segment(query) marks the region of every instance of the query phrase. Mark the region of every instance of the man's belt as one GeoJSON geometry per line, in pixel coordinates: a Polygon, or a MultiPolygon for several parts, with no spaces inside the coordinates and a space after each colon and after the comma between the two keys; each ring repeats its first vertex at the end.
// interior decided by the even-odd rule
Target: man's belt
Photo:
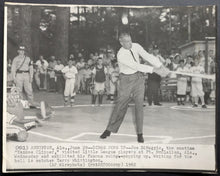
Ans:
{"type": "Polygon", "coordinates": [[[29,71],[17,70],[16,73],[28,73],[29,71]]]}

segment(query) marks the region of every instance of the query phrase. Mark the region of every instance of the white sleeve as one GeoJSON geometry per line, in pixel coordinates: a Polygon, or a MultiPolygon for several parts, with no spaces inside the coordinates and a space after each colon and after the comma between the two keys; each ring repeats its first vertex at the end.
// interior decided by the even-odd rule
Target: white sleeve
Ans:
{"type": "Polygon", "coordinates": [[[76,67],[74,67],[75,69],[75,73],[78,74],[78,71],[76,67]]]}
{"type": "Polygon", "coordinates": [[[117,58],[118,58],[118,62],[129,67],[134,70],[146,73],[152,73],[153,71],[153,67],[148,65],[140,64],[132,60],[128,60],[124,59],[124,58],[119,52],[117,58]]]}
{"type": "Polygon", "coordinates": [[[203,67],[200,68],[200,73],[204,73],[205,71],[203,67]]]}
{"type": "Polygon", "coordinates": [[[47,67],[48,67],[49,64],[48,63],[45,59],[44,62],[44,66],[47,67]]]}
{"type": "Polygon", "coordinates": [[[96,68],[95,67],[92,71],[92,75],[93,73],[95,76],[96,72],[96,68]]]}
{"type": "Polygon", "coordinates": [[[138,50],[138,54],[146,61],[147,61],[155,67],[160,67],[162,64],[159,59],[159,58],[156,57],[152,55],[145,51],[141,45],[137,44],[136,45],[136,46],[138,50]]]}
{"type": "Polygon", "coordinates": [[[63,72],[61,73],[66,73],[67,72],[67,68],[65,66],[61,71],[63,72]]]}
{"type": "Polygon", "coordinates": [[[106,67],[104,67],[104,73],[107,74],[107,72],[108,72],[106,67]]]}

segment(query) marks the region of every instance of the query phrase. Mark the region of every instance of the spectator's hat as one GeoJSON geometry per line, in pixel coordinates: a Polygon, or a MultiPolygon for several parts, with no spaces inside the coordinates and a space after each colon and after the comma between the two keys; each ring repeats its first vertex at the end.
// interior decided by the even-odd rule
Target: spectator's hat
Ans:
{"type": "Polygon", "coordinates": [[[184,64],[184,61],[185,60],[181,59],[179,61],[179,65],[182,61],[184,64]]]}
{"type": "Polygon", "coordinates": [[[192,55],[188,54],[187,53],[187,57],[193,58],[192,57],[192,55]]]}
{"type": "Polygon", "coordinates": [[[153,50],[158,50],[159,49],[158,45],[153,45],[153,50]]]}
{"type": "Polygon", "coordinates": [[[26,49],[24,45],[20,45],[18,48],[18,51],[22,51],[21,50],[25,51],[26,49]]]}

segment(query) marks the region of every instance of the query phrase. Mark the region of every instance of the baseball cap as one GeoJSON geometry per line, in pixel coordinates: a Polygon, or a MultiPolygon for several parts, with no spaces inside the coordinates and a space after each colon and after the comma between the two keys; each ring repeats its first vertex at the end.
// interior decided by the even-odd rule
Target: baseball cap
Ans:
{"type": "Polygon", "coordinates": [[[159,49],[158,45],[153,45],[153,50],[159,49]]]}
{"type": "Polygon", "coordinates": [[[26,50],[25,46],[21,45],[18,47],[18,50],[26,50]]]}

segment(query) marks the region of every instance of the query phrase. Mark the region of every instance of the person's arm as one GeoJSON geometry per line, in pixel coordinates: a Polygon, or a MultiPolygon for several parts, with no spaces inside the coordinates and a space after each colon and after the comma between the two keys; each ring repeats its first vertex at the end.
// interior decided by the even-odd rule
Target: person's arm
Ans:
{"type": "Polygon", "coordinates": [[[16,58],[14,58],[12,62],[11,72],[12,74],[13,81],[15,81],[16,77],[16,58]]]}
{"type": "Polygon", "coordinates": [[[135,45],[137,45],[138,53],[144,60],[148,62],[155,67],[159,68],[160,66],[161,68],[162,64],[159,58],[156,57],[150,54],[146,51],[145,51],[141,45],[137,44],[135,45]]]}
{"type": "Polygon", "coordinates": [[[94,68],[91,73],[92,81],[93,84],[94,82],[96,70],[96,68],[94,68]]]}
{"type": "Polygon", "coordinates": [[[34,61],[30,60],[30,58],[29,58],[30,61],[28,62],[30,62],[29,67],[30,83],[31,82],[33,81],[34,70],[33,67],[33,62],[34,61]]]}
{"type": "Polygon", "coordinates": [[[145,73],[152,73],[153,71],[153,67],[148,65],[140,64],[132,60],[128,60],[124,59],[123,55],[122,54],[118,54],[118,62],[122,64],[127,66],[136,71],[144,72],[145,73]]]}

